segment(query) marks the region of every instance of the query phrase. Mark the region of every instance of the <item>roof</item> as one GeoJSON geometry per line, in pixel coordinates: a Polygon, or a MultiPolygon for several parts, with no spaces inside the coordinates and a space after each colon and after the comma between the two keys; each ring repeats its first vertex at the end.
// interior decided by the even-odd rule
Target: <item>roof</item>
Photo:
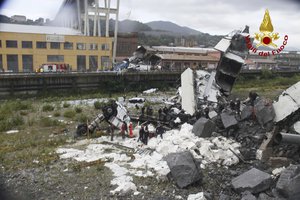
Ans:
{"type": "Polygon", "coordinates": [[[4,23],[0,23],[0,32],[5,32],[24,33],[28,33],[45,34],[49,34],[68,35],[81,35],[83,34],[79,31],[71,28],[62,27],[48,26],[40,26],[28,25],[14,24],[4,23]]]}
{"type": "Polygon", "coordinates": [[[251,60],[255,63],[263,63],[276,64],[276,61],[268,59],[248,59],[251,60]]]}
{"type": "Polygon", "coordinates": [[[220,60],[214,56],[206,55],[208,56],[198,55],[199,56],[191,55],[185,55],[169,54],[155,54],[160,57],[164,60],[181,60],[192,61],[190,60],[195,61],[213,61],[217,62],[220,60]]]}
{"type": "Polygon", "coordinates": [[[177,47],[159,46],[153,46],[149,47],[145,47],[147,50],[152,51],[172,52],[177,53],[200,53],[202,54],[213,51],[217,51],[216,50],[211,48],[207,48],[189,47],[177,47]]]}

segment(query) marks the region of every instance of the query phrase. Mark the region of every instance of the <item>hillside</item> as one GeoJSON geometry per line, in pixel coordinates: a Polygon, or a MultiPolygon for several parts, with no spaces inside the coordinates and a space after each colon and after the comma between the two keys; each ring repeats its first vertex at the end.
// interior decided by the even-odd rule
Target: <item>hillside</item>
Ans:
{"type": "Polygon", "coordinates": [[[188,27],[180,26],[174,23],[167,21],[153,21],[145,24],[147,25],[154,30],[170,32],[177,33],[184,35],[197,35],[202,34],[202,32],[192,29],[188,27]]]}

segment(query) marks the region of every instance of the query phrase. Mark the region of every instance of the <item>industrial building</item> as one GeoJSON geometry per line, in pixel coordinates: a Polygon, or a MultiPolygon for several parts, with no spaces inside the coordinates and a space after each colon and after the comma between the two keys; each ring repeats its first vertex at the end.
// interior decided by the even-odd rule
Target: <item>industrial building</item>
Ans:
{"type": "Polygon", "coordinates": [[[25,72],[32,72],[40,66],[44,64],[65,64],[71,67],[72,71],[86,71],[107,70],[111,69],[113,62],[116,58],[118,23],[115,23],[115,28],[113,36],[109,35],[109,20],[113,14],[118,22],[119,0],[114,1],[110,0],[98,1],[100,0],[64,0],[51,26],[40,26],[13,24],[8,24],[0,23],[0,71],[25,72]],[[105,20],[105,27],[101,31],[100,20],[105,20]]]}
{"type": "Polygon", "coordinates": [[[0,68],[4,69],[4,71],[23,72],[31,72],[43,64],[50,63],[62,63],[70,65],[73,71],[95,71],[99,69],[103,70],[107,69],[111,66],[112,44],[112,38],[108,37],[104,37],[84,36],[81,32],[74,29],[63,27],[40,26],[36,26],[12,24],[0,24],[0,68]]]}
{"type": "Polygon", "coordinates": [[[178,47],[158,46],[154,46],[150,47],[146,47],[148,52],[156,53],[157,56],[161,57],[161,65],[164,70],[180,71],[185,69],[189,67],[193,69],[214,69],[217,67],[220,57],[220,52],[216,51],[215,49],[209,48],[186,47],[178,47]]]}

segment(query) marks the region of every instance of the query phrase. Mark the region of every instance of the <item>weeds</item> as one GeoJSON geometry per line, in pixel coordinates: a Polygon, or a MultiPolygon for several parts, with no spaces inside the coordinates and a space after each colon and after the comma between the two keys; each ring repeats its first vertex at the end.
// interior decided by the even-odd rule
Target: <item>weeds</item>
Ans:
{"type": "Polygon", "coordinates": [[[70,110],[66,110],[63,115],[65,118],[71,118],[71,119],[75,117],[76,113],[74,110],[68,109],[70,110]]]}
{"type": "Polygon", "coordinates": [[[58,120],[46,117],[42,117],[39,121],[39,125],[43,127],[48,127],[57,126],[61,125],[61,121],[60,123],[58,120]]]}
{"type": "Polygon", "coordinates": [[[75,107],[75,112],[77,113],[81,113],[82,112],[82,108],[80,107],[75,107]]]}
{"type": "Polygon", "coordinates": [[[43,105],[42,110],[44,112],[49,112],[54,110],[54,106],[53,106],[49,104],[45,104],[47,105],[43,105]]]}
{"type": "Polygon", "coordinates": [[[70,106],[70,104],[65,102],[63,105],[63,108],[69,108],[70,106]]]}

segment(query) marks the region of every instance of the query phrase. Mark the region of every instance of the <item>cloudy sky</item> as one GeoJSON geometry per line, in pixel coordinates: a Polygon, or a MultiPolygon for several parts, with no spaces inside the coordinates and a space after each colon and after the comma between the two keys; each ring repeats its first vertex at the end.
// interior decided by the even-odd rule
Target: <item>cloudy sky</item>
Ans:
{"type": "MultiPolygon", "coordinates": [[[[284,35],[289,35],[288,46],[300,49],[300,0],[211,0],[120,0],[120,20],[128,19],[143,22],[147,22],[159,20],[166,21],[170,21],[182,26],[186,26],[204,32],[212,34],[227,34],[233,30],[242,28],[249,24],[251,33],[259,32],[259,26],[262,21],[265,9],[269,9],[270,14],[274,28],[274,32],[278,32],[281,37],[277,42],[281,43],[284,35]]],[[[17,14],[25,15],[27,18],[36,19],[40,17],[53,19],[63,0],[8,0],[1,6],[0,13],[10,16],[17,14]]],[[[116,0],[112,0],[113,7],[115,4],[116,0]]]]}

